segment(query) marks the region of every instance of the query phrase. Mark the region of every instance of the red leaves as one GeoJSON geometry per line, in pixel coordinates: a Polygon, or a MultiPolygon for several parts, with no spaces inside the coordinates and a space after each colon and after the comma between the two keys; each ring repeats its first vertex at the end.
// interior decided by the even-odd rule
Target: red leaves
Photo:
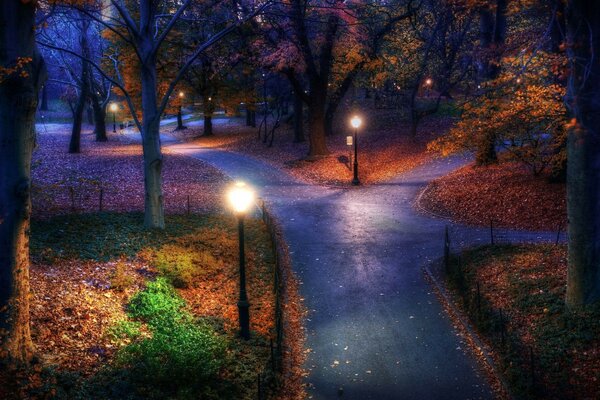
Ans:
{"type": "Polygon", "coordinates": [[[505,163],[494,166],[477,168],[468,166],[433,182],[428,186],[421,199],[421,203],[425,208],[460,222],[477,225],[489,225],[492,219],[497,226],[529,230],[542,230],[553,231],[566,226],[566,193],[564,184],[548,183],[545,177],[533,177],[528,170],[516,163],[505,163]]]}

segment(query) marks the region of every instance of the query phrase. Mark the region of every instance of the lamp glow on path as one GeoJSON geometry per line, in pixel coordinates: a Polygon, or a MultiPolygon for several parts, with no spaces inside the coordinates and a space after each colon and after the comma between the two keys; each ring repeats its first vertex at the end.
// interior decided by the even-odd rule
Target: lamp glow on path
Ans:
{"type": "Polygon", "coordinates": [[[247,341],[250,337],[250,332],[249,303],[246,290],[245,260],[244,241],[244,219],[247,213],[254,201],[255,196],[254,191],[243,182],[236,182],[227,194],[227,198],[230,205],[237,217],[238,221],[239,247],[239,264],[240,286],[240,292],[238,304],[240,336],[247,341]]]}
{"type": "Polygon", "coordinates": [[[359,185],[360,183],[358,176],[358,161],[357,152],[358,154],[357,145],[357,138],[358,130],[362,124],[362,120],[359,116],[355,115],[350,121],[351,126],[354,128],[354,165],[353,163],[354,170],[354,174],[352,182],[353,185],[359,185]]]}
{"type": "Polygon", "coordinates": [[[112,103],[110,106],[110,110],[112,111],[113,115],[113,133],[116,133],[116,113],[118,109],[118,107],[116,103],[112,103]]]}

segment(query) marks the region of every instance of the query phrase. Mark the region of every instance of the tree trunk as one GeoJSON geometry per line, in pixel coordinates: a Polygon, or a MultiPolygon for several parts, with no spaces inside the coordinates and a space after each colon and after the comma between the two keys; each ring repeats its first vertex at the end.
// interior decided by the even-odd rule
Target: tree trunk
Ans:
{"type": "Polygon", "coordinates": [[[212,136],[213,134],[212,116],[210,115],[204,115],[204,117],[203,136],[212,136]]]}
{"type": "Polygon", "coordinates": [[[316,93],[314,95],[312,92],[308,106],[309,122],[308,121],[309,135],[309,149],[308,158],[316,158],[330,154],[326,143],[325,124],[325,96],[321,96],[316,93]]]}
{"type": "Polygon", "coordinates": [[[569,241],[568,274],[566,300],[567,306],[574,307],[600,301],[600,184],[600,107],[600,21],[600,3],[583,0],[570,0],[567,7],[567,26],[571,75],[569,79],[567,100],[574,125],[568,134],[568,149],[567,204],[569,222],[569,241]]]}
{"type": "Polygon", "coordinates": [[[182,113],[182,109],[180,105],[178,108],[177,119],[177,125],[176,130],[182,130],[187,129],[187,127],[183,125],[182,113]]]}
{"type": "Polygon", "coordinates": [[[47,111],[49,110],[48,106],[48,102],[47,85],[44,85],[42,89],[42,97],[40,109],[42,111],[47,111]]]}
{"type": "MultiPolygon", "coordinates": [[[[74,117],[71,137],[69,145],[69,153],[80,153],[81,133],[83,115],[89,95],[89,65],[83,58],[81,61],[81,84],[79,98],[74,113],[74,117]]],[[[87,36],[87,30],[89,26],[89,22],[84,19],[81,22],[81,30],[80,43],[82,55],[87,58],[89,56],[87,36]]]]}
{"type": "Polygon", "coordinates": [[[94,116],[93,107],[89,104],[88,104],[86,100],[86,105],[85,110],[86,108],[86,113],[87,121],[89,125],[93,125],[94,123],[94,116]]]}
{"type": "Polygon", "coordinates": [[[14,365],[25,365],[31,361],[34,350],[30,334],[29,301],[30,294],[29,277],[29,239],[31,206],[30,193],[30,176],[32,151],[35,143],[35,115],[38,103],[38,94],[45,78],[44,64],[35,43],[35,3],[18,0],[3,0],[0,4],[0,67],[13,67],[20,56],[33,60],[24,66],[27,77],[21,77],[18,72],[4,77],[0,85],[0,359],[14,365]]]}
{"type": "Polygon", "coordinates": [[[100,100],[96,94],[91,95],[92,105],[94,113],[94,118],[95,126],[94,130],[95,136],[95,140],[98,142],[106,142],[108,139],[106,131],[106,111],[105,107],[101,104],[100,100]]]}
{"type": "Polygon", "coordinates": [[[299,94],[294,94],[294,113],[293,118],[294,118],[293,122],[294,130],[294,142],[296,143],[305,142],[304,129],[304,115],[303,110],[304,106],[302,98],[299,94]]]}
{"type": "Polygon", "coordinates": [[[211,97],[209,101],[209,96],[205,96],[203,100],[203,107],[204,105],[203,111],[204,119],[203,132],[203,136],[209,136],[213,135],[212,117],[215,110],[215,107],[211,97]]]}
{"type": "Polygon", "coordinates": [[[147,228],[154,228],[165,229],[162,185],[162,164],[163,160],[161,151],[160,134],[160,116],[158,112],[157,99],[157,87],[156,60],[151,57],[146,57],[147,63],[141,67],[142,99],[142,108],[143,112],[142,133],[144,168],[145,200],[145,216],[144,223],[147,228]]]}
{"type": "Polygon", "coordinates": [[[74,117],[72,127],[72,131],[69,146],[68,152],[72,154],[75,153],[80,153],[81,134],[83,115],[84,110],[86,101],[87,93],[84,92],[83,84],[80,93],[77,104],[74,111],[74,117]]]}
{"type": "Polygon", "coordinates": [[[480,138],[480,143],[477,147],[476,156],[476,166],[484,166],[493,164],[497,163],[497,156],[495,138],[490,135],[485,135],[485,137],[480,138]]]}

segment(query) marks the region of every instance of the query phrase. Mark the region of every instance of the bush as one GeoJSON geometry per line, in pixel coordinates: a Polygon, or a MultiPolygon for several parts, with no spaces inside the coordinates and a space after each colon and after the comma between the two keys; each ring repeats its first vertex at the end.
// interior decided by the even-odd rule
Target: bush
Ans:
{"type": "Polygon", "coordinates": [[[185,303],[165,278],[160,278],[148,284],[145,290],[135,295],[130,303],[129,312],[132,317],[138,318],[147,323],[152,337],[142,339],[123,348],[118,355],[119,362],[130,368],[132,376],[135,380],[156,384],[166,388],[173,389],[183,386],[196,386],[205,382],[218,372],[224,361],[226,344],[208,324],[195,321],[185,309],[185,303]]]}

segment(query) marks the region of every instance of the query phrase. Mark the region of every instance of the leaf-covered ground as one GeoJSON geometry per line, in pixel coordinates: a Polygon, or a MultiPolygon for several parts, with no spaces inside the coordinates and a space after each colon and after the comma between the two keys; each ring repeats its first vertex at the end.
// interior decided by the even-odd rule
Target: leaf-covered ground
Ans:
{"type": "MultiPolygon", "coordinates": [[[[122,135],[109,133],[109,141],[102,143],[95,142],[90,127],[84,127],[80,154],[67,154],[71,126],[64,124],[38,124],[37,148],[34,152],[32,169],[33,185],[32,199],[34,216],[43,217],[60,213],[99,211],[101,190],[102,192],[102,211],[143,211],[143,163],[141,146],[122,135]]],[[[187,213],[188,195],[190,199],[190,209],[193,213],[221,209],[223,192],[226,182],[226,177],[213,167],[198,160],[172,153],[167,150],[164,155],[163,174],[163,190],[166,212],[187,213]]]]}
{"type": "Polygon", "coordinates": [[[456,261],[451,265],[450,284],[472,321],[484,335],[494,352],[497,364],[519,398],[554,399],[600,399],[600,310],[598,306],[583,310],[568,310],[564,303],[566,286],[567,256],[566,246],[544,245],[486,246],[463,252],[459,271],[456,261]],[[482,300],[477,301],[477,282],[482,300]],[[502,329],[504,333],[504,343],[502,343],[502,329]]]}
{"type": "MultiPolygon", "coordinates": [[[[95,143],[88,129],[84,133],[81,154],[67,155],[68,131],[65,126],[51,125],[39,135],[35,157],[34,180],[37,190],[33,193],[34,215],[31,240],[31,315],[32,337],[41,363],[17,376],[0,374],[0,398],[140,398],[233,398],[248,399],[257,397],[257,374],[270,370],[271,355],[269,343],[274,334],[273,249],[265,225],[259,220],[249,219],[246,228],[247,281],[251,310],[252,341],[245,342],[237,338],[238,261],[237,226],[233,217],[223,213],[222,199],[226,178],[215,169],[199,161],[167,153],[165,159],[166,231],[151,231],[143,229],[143,190],[141,148],[122,137],[111,137],[109,143],[95,143]],[[226,350],[218,359],[218,375],[207,384],[192,382],[176,387],[165,387],[143,376],[150,356],[172,346],[167,342],[151,341],[153,324],[131,315],[131,302],[152,281],[160,277],[166,279],[183,301],[185,312],[193,316],[192,328],[179,332],[178,346],[194,345],[193,336],[205,331],[212,332],[224,341],[226,350]],[[100,186],[104,192],[103,212],[97,212],[100,186]],[[191,214],[187,214],[187,192],[192,199],[191,214]],[[68,187],[74,187],[75,209],[68,187]],[[68,195],[60,195],[66,187],[68,195]]],[[[301,301],[291,275],[287,292],[286,319],[298,332],[286,334],[288,359],[302,359],[301,301]]],[[[288,386],[287,399],[301,396],[301,370],[293,370],[296,385],[288,386]]],[[[184,348],[170,347],[174,354],[185,354],[184,348]]],[[[194,367],[184,357],[183,368],[194,367]]]]}
{"type": "MultiPolygon", "coordinates": [[[[172,133],[183,140],[192,140],[196,143],[206,147],[213,147],[251,155],[285,170],[302,180],[319,184],[347,186],[352,179],[353,147],[346,145],[346,136],[352,134],[352,130],[346,121],[338,120],[335,126],[335,135],[326,138],[331,155],[315,160],[307,160],[308,148],[308,140],[302,143],[294,143],[291,126],[283,122],[281,126],[276,132],[272,148],[258,138],[258,128],[245,127],[242,119],[234,119],[223,121],[221,116],[221,122],[215,121],[214,128],[214,135],[210,137],[202,137],[202,127],[190,125],[187,130],[172,133]]],[[[414,139],[410,136],[408,123],[404,122],[388,110],[369,109],[364,128],[360,130],[358,138],[359,153],[358,155],[360,180],[365,184],[380,182],[411,169],[428,160],[432,156],[426,152],[426,144],[433,138],[447,130],[451,122],[449,117],[432,117],[424,121],[419,128],[418,134],[414,139]]],[[[259,115],[257,125],[261,122],[259,115]]]]}
{"type": "Polygon", "coordinates": [[[564,230],[566,226],[566,192],[565,185],[560,183],[550,183],[545,176],[536,177],[520,164],[507,162],[487,167],[466,166],[429,184],[420,199],[420,206],[437,214],[463,223],[489,226],[491,219],[496,226],[536,231],[549,231],[564,230]]]}

